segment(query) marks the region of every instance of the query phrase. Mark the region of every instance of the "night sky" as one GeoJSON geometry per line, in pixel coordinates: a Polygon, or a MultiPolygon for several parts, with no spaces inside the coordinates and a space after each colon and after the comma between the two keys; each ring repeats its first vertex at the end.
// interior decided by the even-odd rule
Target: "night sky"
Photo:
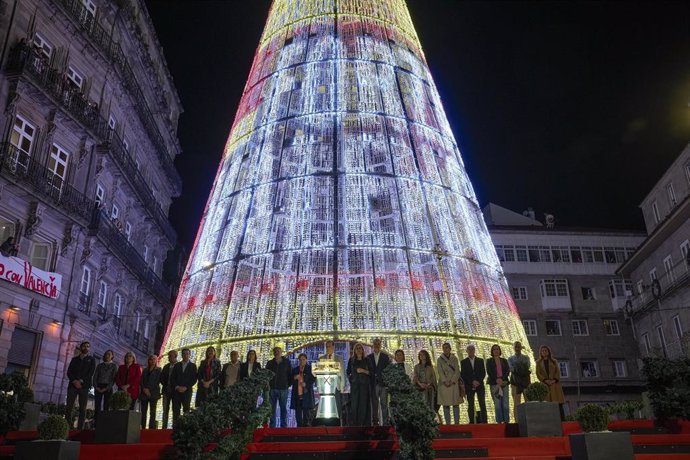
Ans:
{"type": "MultiPolygon", "coordinates": [[[[690,139],[690,8],[686,2],[612,3],[576,2],[479,2],[440,0],[408,0],[409,8],[448,117],[482,207],[489,201],[520,212],[531,205],[542,218],[544,211],[556,215],[557,225],[633,229],[644,228],[638,205],[690,139]]],[[[172,203],[171,218],[182,244],[190,251],[271,2],[264,0],[228,1],[191,1],[151,0],[147,4],[185,110],[178,129],[184,153],[175,161],[183,180],[183,195],[172,203]]]]}

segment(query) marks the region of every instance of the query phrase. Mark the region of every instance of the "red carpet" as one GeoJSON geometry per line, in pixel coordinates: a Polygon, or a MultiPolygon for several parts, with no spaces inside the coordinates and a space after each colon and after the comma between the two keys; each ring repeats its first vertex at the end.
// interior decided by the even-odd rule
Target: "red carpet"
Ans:
{"type": "MultiPolygon", "coordinates": [[[[248,452],[243,456],[244,460],[276,459],[281,460],[299,459],[306,455],[311,459],[333,459],[344,460],[389,459],[394,457],[398,448],[397,437],[391,427],[310,427],[281,429],[262,428],[255,431],[253,441],[248,446],[248,452]]],[[[565,422],[563,426],[565,436],[546,438],[519,438],[516,425],[474,425],[440,426],[440,437],[433,442],[438,458],[471,460],[475,459],[508,460],[570,460],[570,448],[567,434],[580,431],[577,422],[565,422]]],[[[609,429],[631,431],[636,460],[690,460],[690,423],[676,423],[660,428],[651,420],[610,422],[609,429]]],[[[148,460],[174,458],[175,452],[171,437],[172,430],[142,430],[140,443],[132,445],[102,445],[94,443],[94,430],[70,431],[70,439],[82,442],[80,460],[87,460],[148,460]]],[[[37,432],[9,432],[0,446],[0,458],[12,458],[17,442],[37,439],[37,432]]]]}

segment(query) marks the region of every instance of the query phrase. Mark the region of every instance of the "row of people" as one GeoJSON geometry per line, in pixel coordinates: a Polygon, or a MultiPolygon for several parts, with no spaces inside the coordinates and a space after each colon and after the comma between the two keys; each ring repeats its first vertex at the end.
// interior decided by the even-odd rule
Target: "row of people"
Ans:
{"type": "MultiPolygon", "coordinates": [[[[248,350],[245,362],[240,362],[238,351],[231,351],[229,362],[222,366],[213,347],[208,347],[198,368],[190,359],[190,349],[182,349],[182,361],[177,362],[177,350],[168,352],[168,362],[162,369],[157,366],[158,356],[148,356],[147,365],[142,371],[131,351],[125,355],[123,364],[118,366],[113,362],[114,354],[109,350],[104,354],[103,362],[96,366],[94,358],[88,354],[90,343],[83,342],[68,369],[69,382],[67,404],[70,410],[79,399],[79,428],[83,427],[89,390],[94,385],[96,420],[100,411],[106,410],[114,387],[131,395],[133,408],[138,400],[142,414],[142,427],[146,427],[147,414],[150,413],[149,428],[156,428],[155,416],[158,399],[163,399],[163,428],[167,427],[172,404],[174,424],[182,411],[190,411],[193,388],[197,385],[196,406],[200,405],[219,390],[248,377],[260,367],[255,350],[248,350]]],[[[522,345],[517,341],[514,346],[515,354],[506,360],[499,345],[492,345],[491,356],[486,362],[475,355],[476,351],[473,345],[466,347],[467,357],[459,362],[448,343],[443,345],[443,352],[437,359],[436,372],[428,350],[421,350],[411,378],[426,403],[436,412],[442,406],[445,423],[451,423],[451,408],[454,422],[459,424],[459,406],[466,396],[468,417],[471,423],[487,422],[484,382],[487,378],[496,413],[496,422],[509,422],[509,399],[512,393],[516,407],[529,380],[520,384],[510,380],[510,374],[520,360],[529,365],[530,359],[521,353],[522,345]],[[479,413],[475,413],[475,397],[479,406],[479,413]]],[[[363,344],[356,343],[346,367],[341,358],[334,353],[335,348],[333,340],[326,341],[326,354],[320,357],[340,361],[341,378],[336,391],[336,402],[341,415],[343,410],[344,379],[349,379],[351,391],[349,397],[349,421],[351,425],[389,424],[388,396],[381,372],[392,362],[388,354],[382,351],[381,339],[374,339],[372,353],[365,355],[363,344]]],[[[292,367],[281,347],[274,347],[274,357],[265,364],[274,374],[270,384],[269,396],[272,405],[271,426],[276,427],[279,412],[281,426],[287,426],[287,393],[292,389],[291,405],[299,427],[308,424],[310,414],[315,405],[313,386],[315,379],[306,355],[300,354],[298,366],[292,367]]],[[[563,392],[560,383],[560,370],[548,347],[541,346],[536,376],[549,386],[549,400],[564,403],[563,392]]],[[[393,363],[404,367],[405,358],[403,350],[396,350],[393,363]]]]}

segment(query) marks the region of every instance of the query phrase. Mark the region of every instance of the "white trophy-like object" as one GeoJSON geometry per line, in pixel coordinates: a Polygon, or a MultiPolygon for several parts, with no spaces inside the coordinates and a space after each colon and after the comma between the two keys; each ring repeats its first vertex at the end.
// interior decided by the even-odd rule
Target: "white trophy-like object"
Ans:
{"type": "Polygon", "coordinates": [[[333,360],[324,359],[315,363],[311,369],[316,378],[318,391],[320,395],[317,413],[312,425],[340,426],[340,415],[338,411],[335,395],[339,383],[341,368],[340,363],[333,360]]]}

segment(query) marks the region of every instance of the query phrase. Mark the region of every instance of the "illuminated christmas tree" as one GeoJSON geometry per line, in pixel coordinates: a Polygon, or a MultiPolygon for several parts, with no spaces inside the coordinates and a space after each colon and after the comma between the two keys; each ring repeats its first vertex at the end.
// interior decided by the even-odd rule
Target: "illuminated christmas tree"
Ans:
{"type": "Polygon", "coordinates": [[[229,349],[256,349],[261,359],[268,359],[271,346],[278,341],[290,351],[329,339],[370,342],[380,336],[386,349],[404,348],[409,359],[416,359],[416,350],[427,347],[434,355],[447,340],[461,350],[469,342],[477,344],[479,355],[487,354],[491,343],[501,343],[507,355],[513,340],[527,341],[479,207],[404,1],[400,0],[274,0],[205,211],[162,349],[189,347],[199,356],[209,344],[222,349],[227,360],[229,349]]]}

